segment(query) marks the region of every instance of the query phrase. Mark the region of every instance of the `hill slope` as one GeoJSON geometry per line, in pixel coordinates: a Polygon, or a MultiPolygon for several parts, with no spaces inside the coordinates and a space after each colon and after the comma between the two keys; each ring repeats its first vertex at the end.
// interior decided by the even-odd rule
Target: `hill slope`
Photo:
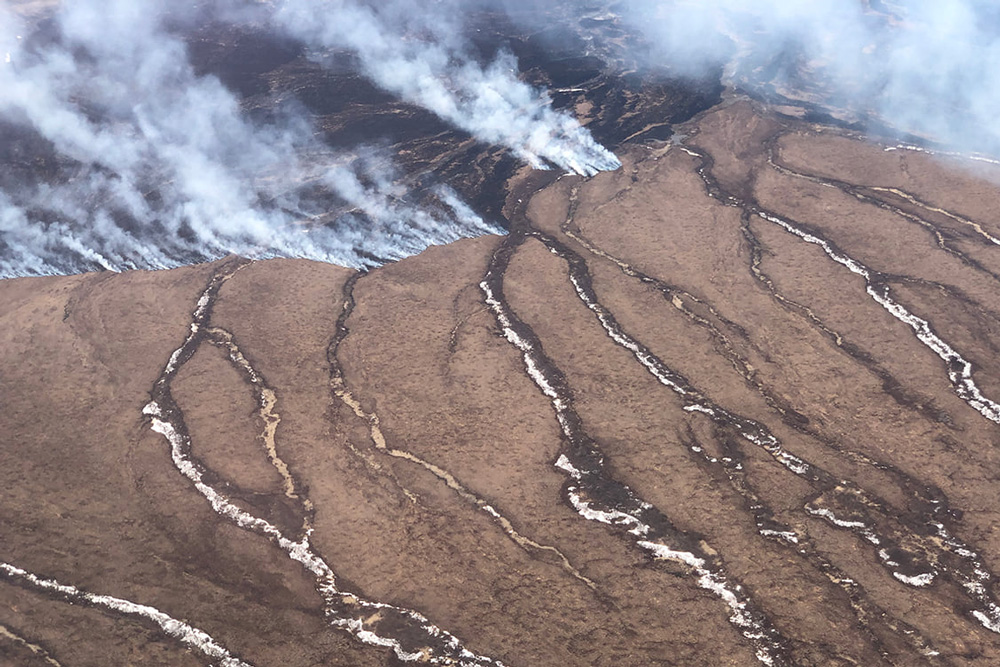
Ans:
{"type": "Polygon", "coordinates": [[[707,111],[682,128],[685,143],[633,145],[622,170],[588,179],[523,172],[511,182],[507,213],[512,235],[461,241],[364,274],[300,260],[231,260],[168,271],[0,281],[1,522],[0,653],[12,664],[137,664],[376,665],[401,660],[509,665],[994,664],[1000,657],[1000,613],[994,591],[1000,548],[993,465],[998,437],[1000,226],[991,216],[996,166],[945,159],[764,113],[746,101],[707,111]]]}

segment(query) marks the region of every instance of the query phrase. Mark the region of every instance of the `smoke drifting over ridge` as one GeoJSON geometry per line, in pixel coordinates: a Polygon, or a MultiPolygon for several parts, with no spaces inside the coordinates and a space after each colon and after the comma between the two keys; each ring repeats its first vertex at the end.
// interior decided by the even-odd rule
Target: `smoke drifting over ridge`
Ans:
{"type": "Polygon", "coordinates": [[[587,53],[617,53],[623,73],[655,66],[685,77],[715,77],[722,68],[726,82],[773,100],[791,99],[870,125],[886,124],[901,133],[912,133],[959,150],[978,150],[1000,155],[1000,10],[993,0],[722,0],[553,0],[541,3],[530,0],[439,0],[418,5],[408,0],[387,0],[370,7],[355,0],[286,0],[278,14],[287,29],[311,45],[354,49],[371,77],[382,86],[487,140],[509,146],[534,165],[542,158],[571,171],[590,172],[580,156],[590,157],[593,169],[612,169],[618,160],[602,152],[580,128],[549,108],[545,97],[517,82],[511,72],[517,66],[502,55],[488,68],[468,64],[462,19],[482,7],[501,7],[536,31],[550,31],[553,17],[575,24],[570,27],[586,33],[587,53]],[[609,22],[625,30],[611,36],[586,27],[609,22]],[[430,40],[398,40],[407,25],[430,40]]]}
{"type": "MultiPolygon", "coordinates": [[[[252,121],[237,94],[191,63],[185,38],[205,21],[262,27],[307,47],[310,58],[321,65],[349,53],[360,72],[381,89],[487,144],[501,146],[535,168],[553,167],[587,176],[620,164],[571,114],[553,109],[547,93],[520,80],[516,58],[503,49],[486,55],[470,45],[470,15],[500,11],[483,0],[438,0],[434,2],[339,0],[226,1],[194,8],[160,0],[148,2],[77,0],[61,4],[50,32],[33,40],[5,4],[0,10],[0,131],[44,155],[53,177],[40,180],[9,175],[0,180],[0,276],[72,272],[91,269],[161,268],[235,253],[252,256],[298,256],[357,266],[403,257],[432,244],[498,229],[480,219],[451,190],[421,186],[417,196],[399,184],[389,152],[358,147],[335,151],[323,141],[311,115],[300,108],[252,121]]],[[[584,36],[582,57],[600,53],[611,71],[643,71],[643,64],[684,76],[713,78],[724,67],[726,81],[769,99],[787,99],[837,111],[841,117],[889,125],[960,149],[1000,153],[1000,43],[997,38],[1000,13],[984,0],[879,2],[872,0],[797,2],[790,0],[637,0],[628,3],[503,1],[511,19],[538,33],[548,32],[552,18],[584,36]],[[590,27],[614,24],[618,37],[590,27]]]]}
{"type": "MultiPolygon", "coordinates": [[[[192,19],[167,2],[80,1],[63,4],[55,18],[55,34],[27,41],[28,29],[5,7],[0,12],[0,90],[0,119],[5,133],[31,137],[33,149],[41,147],[57,174],[47,182],[7,180],[0,190],[0,276],[65,273],[96,269],[163,268],[227,255],[307,257],[356,267],[401,258],[433,244],[503,230],[482,220],[447,187],[437,186],[417,200],[401,187],[390,158],[369,147],[338,155],[321,142],[305,113],[286,113],[266,124],[248,120],[237,97],[214,76],[196,73],[181,37],[169,29],[192,19]],[[350,211],[330,223],[327,208],[331,195],[350,211]]],[[[538,168],[549,162],[584,174],[619,164],[569,116],[550,110],[546,96],[519,82],[505,58],[486,69],[465,58],[459,48],[410,40],[402,52],[358,52],[376,83],[427,108],[485,141],[501,143],[538,168]],[[424,73],[415,88],[400,85],[403,64],[424,73]]],[[[220,9],[227,21],[259,20],[271,11],[236,3],[220,9]]],[[[386,28],[365,21],[361,8],[344,5],[330,8],[340,20],[356,21],[357,32],[386,28]]],[[[302,7],[289,6],[278,13],[299,34],[302,7]]],[[[382,33],[382,44],[401,43],[401,36],[382,33]]]]}
{"type": "Polygon", "coordinates": [[[886,123],[902,133],[913,133],[958,149],[1000,153],[1000,13],[996,3],[985,0],[818,0],[800,3],[793,0],[736,0],[688,1],[637,0],[619,5],[626,23],[646,36],[647,45],[638,56],[654,63],[667,64],[682,74],[701,76],[723,65],[731,82],[769,97],[774,93],[844,111],[847,118],[874,123],[886,123]]]}
{"type": "Polygon", "coordinates": [[[599,145],[570,115],[552,110],[548,96],[516,79],[517,63],[511,55],[502,53],[486,68],[468,58],[461,27],[451,19],[462,12],[445,13],[440,6],[430,12],[407,1],[392,0],[373,6],[341,1],[287,0],[277,14],[279,21],[293,34],[315,47],[346,48],[357,54],[367,74],[380,86],[429,110],[484,141],[504,145],[535,168],[545,168],[547,160],[562,169],[588,176],[600,171],[617,169],[621,164],[612,153],[599,145]],[[411,31],[416,27],[425,39],[399,39],[408,27],[411,31]]]}

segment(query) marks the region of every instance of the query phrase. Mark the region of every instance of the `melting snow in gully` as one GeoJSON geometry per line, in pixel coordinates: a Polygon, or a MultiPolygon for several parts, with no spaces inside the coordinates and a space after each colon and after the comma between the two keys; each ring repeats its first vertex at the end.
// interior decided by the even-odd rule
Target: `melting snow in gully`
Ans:
{"type": "Polygon", "coordinates": [[[383,0],[169,2],[10,0],[0,7],[0,295],[0,663],[19,665],[525,665],[770,665],[963,666],[1000,664],[1000,603],[996,448],[1000,441],[1000,147],[997,13],[983,2],[720,0],[555,1],[383,0]]]}

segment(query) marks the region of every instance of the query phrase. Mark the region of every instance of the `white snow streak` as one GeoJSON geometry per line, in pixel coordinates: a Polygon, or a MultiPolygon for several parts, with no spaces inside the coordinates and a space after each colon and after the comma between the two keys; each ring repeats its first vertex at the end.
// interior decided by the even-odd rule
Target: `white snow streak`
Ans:
{"type": "Polygon", "coordinates": [[[236,658],[208,634],[153,607],[136,603],[116,597],[85,592],[73,586],[61,584],[55,580],[42,578],[10,564],[0,562],[0,570],[9,576],[29,584],[33,587],[44,591],[61,594],[69,599],[70,603],[77,602],[87,603],[113,611],[151,621],[157,624],[163,632],[187,645],[213,660],[218,660],[223,667],[253,667],[236,658]]]}
{"type": "Polygon", "coordinates": [[[912,328],[920,341],[929,348],[948,365],[948,376],[958,395],[987,419],[1000,424],[1000,405],[985,396],[973,380],[972,365],[946,342],[935,334],[927,321],[914,315],[890,297],[888,287],[884,287],[881,292],[875,288],[870,269],[850,257],[838,252],[825,240],[803,231],[788,221],[758,210],[760,217],[779,226],[808,243],[819,245],[831,259],[847,268],[852,272],[864,278],[868,295],[894,317],[912,328]]]}

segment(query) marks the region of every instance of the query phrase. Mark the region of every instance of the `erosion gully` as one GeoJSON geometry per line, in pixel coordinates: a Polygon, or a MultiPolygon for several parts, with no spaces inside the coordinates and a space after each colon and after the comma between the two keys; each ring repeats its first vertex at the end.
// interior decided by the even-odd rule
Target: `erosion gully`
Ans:
{"type": "MultiPolygon", "coordinates": [[[[448,470],[411,452],[389,444],[381,426],[381,421],[377,413],[367,411],[350,390],[338,354],[341,345],[350,332],[348,322],[356,305],[354,290],[357,283],[364,274],[356,273],[346,281],[342,291],[343,305],[337,321],[334,335],[327,349],[327,354],[332,394],[368,425],[369,439],[376,452],[389,457],[414,464],[429,472],[471,507],[486,514],[501,531],[518,546],[530,555],[556,564],[565,572],[585,585],[603,599],[603,595],[593,581],[583,575],[560,550],[553,546],[540,543],[524,534],[515,527],[514,522],[500,510],[495,502],[490,502],[448,470]]],[[[417,502],[417,496],[393,479],[413,502],[417,502]]]]}
{"type": "Polygon", "coordinates": [[[276,394],[239,348],[232,334],[211,326],[212,308],[224,283],[248,263],[240,260],[225,264],[214,276],[198,301],[187,337],[174,352],[150,392],[150,400],[143,410],[153,430],[163,436],[169,444],[174,467],[195,487],[219,516],[242,529],[268,539],[315,579],[316,590],[323,600],[326,618],[331,626],[346,631],[365,644],[391,649],[400,661],[467,667],[500,666],[501,661],[469,651],[458,638],[435,625],[417,611],[367,599],[342,587],[330,565],[311,543],[313,507],[301,485],[278,455],[273,438],[279,418],[273,412],[276,394]],[[303,523],[292,533],[259,516],[249,505],[238,500],[239,489],[212,472],[192,451],[192,440],[184,421],[183,412],[172,396],[171,385],[179,371],[205,341],[218,345],[228,352],[230,359],[253,389],[259,402],[264,431],[259,439],[263,445],[263,453],[282,476],[284,496],[298,502],[303,523]]]}
{"type": "MultiPolygon", "coordinates": [[[[575,293],[615,344],[624,348],[660,384],[682,400],[684,411],[711,419],[723,456],[711,456],[690,431],[684,445],[710,470],[721,471],[742,500],[761,537],[782,545],[821,573],[847,596],[858,623],[875,650],[890,662],[900,640],[913,649],[905,664],[946,662],[918,630],[887,613],[866,590],[825,557],[807,534],[777,520],[744,470],[745,446],[761,448],[788,472],[808,482],[814,491],[802,506],[804,513],[857,536],[900,585],[932,590],[939,579],[954,582],[966,597],[964,608],[985,627],[1000,634],[1000,609],[994,593],[995,578],[979,555],[952,532],[953,514],[943,494],[892,466],[858,453],[845,452],[895,476],[911,498],[902,512],[873,493],[793,453],[762,424],[721,407],[627,332],[599,299],[585,259],[567,243],[531,227],[522,201],[510,214],[510,234],[499,243],[480,286],[486,303],[507,339],[521,354],[527,374],[551,403],[564,442],[554,465],[566,475],[565,500],[582,518],[605,524],[652,558],[685,564],[696,584],[714,594],[727,609],[730,621],[765,665],[792,665],[792,646],[743,584],[726,571],[724,558],[699,535],[679,528],[665,513],[644,500],[636,491],[613,477],[599,443],[587,432],[565,375],[546,354],[541,340],[507,303],[503,288],[505,270],[520,245],[535,238],[565,262],[575,293]]],[[[223,518],[272,541],[314,577],[331,625],[345,629],[364,643],[391,648],[400,660],[460,665],[500,665],[498,660],[468,651],[459,640],[414,611],[367,600],[339,588],[334,572],[310,543],[312,506],[276,449],[275,434],[280,417],[274,410],[278,396],[240,350],[232,334],[211,325],[211,308],[223,284],[245,264],[236,261],[219,271],[200,298],[186,340],[171,356],[144,409],[153,429],[169,441],[174,464],[223,518]],[[265,455],[282,477],[285,498],[298,504],[302,523],[291,536],[233,499],[234,490],[193,455],[182,413],[170,394],[171,380],[205,340],[225,350],[259,400],[265,455]]],[[[850,257],[814,229],[761,208],[755,201],[726,192],[712,174],[712,157],[692,146],[682,148],[699,161],[698,171],[711,197],[822,248],[829,258],[865,279],[867,293],[945,361],[956,394],[989,420],[1000,423],[1000,406],[983,395],[974,382],[972,365],[920,318],[894,300],[886,277],[850,257]]],[[[332,392],[368,425],[376,451],[426,468],[469,504],[491,516],[504,532],[525,550],[550,554],[566,572],[593,586],[557,549],[524,537],[500,511],[443,468],[387,443],[377,415],[366,411],[348,389],[337,359],[337,347],[347,334],[357,274],[345,287],[343,308],[329,352],[332,392]]],[[[716,312],[690,294],[639,271],[586,241],[581,235],[567,234],[595,256],[614,261],[627,276],[658,288],[672,303],[694,301],[716,312]]],[[[785,423],[811,437],[823,438],[809,431],[802,416],[772,398],[770,403],[785,423]]],[[[849,184],[831,183],[864,201],[871,195],[849,184]]],[[[685,308],[692,321],[725,336],[711,323],[685,308]]],[[[905,216],[912,215],[881,200],[868,202],[905,216]]],[[[958,253],[937,234],[941,250],[958,253]]],[[[981,268],[962,254],[955,255],[976,268],[981,268]]],[[[740,331],[739,325],[724,320],[726,327],[740,331]]]]}
{"type": "MultiPolygon", "coordinates": [[[[55,580],[34,574],[14,565],[0,562],[0,577],[27,589],[36,591],[70,604],[91,607],[116,616],[136,619],[146,624],[155,626],[164,634],[201,654],[207,659],[218,662],[221,667],[253,667],[248,663],[239,659],[207,633],[183,621],[174,618],[157,608],[117,597],[90,592],[55,580]]],[[[60,665],[43,648],[14,636],[17,641],[49,664],[60,665]]],[[[10,631],[4,629],[0,633],[0,637],[11,635],[10,631]]]]}
{"type": "MultiPolygon", "coordinates": [[[[753,646],[763,664],[792,664],[788,642],[744,587],[725,572],[723,560],[698,536],[678,529],[663,512],[643,500],[634,490],[612,478],[599,444],[590,436],[574,406],[572,390],[564,374],[545,353],[542,342],[527,324],[519,319],[503,295],[504,274],[515,251],[528,239],[536,239],[566,263],[573,289],[615,344],[625,348],[658,382],[683,400],[685,412],[701,414],[712,421],[724,456],[712,457],[692,435],[687,440],[689,450],[710,466],[721,470],[742,499],[761,537],[777,542],[797,554],[844,592],[872,646],[888,661],[903,664],[948,662],[916,628],[888,614],[864,588],[826,558],[808,535],[778,522],[744,471],[745,445],[761,448],[787,471],[808,482],[814,491],[803,505],[804,513],[855,535],[869,546],[868,552],[902,585],[926,590],[939,580],[951,580],[967,599],[958,606],[986,628],[1000,634],[1000,609],[995,594],[995,577],[979,554],[953,534],[953,513],[942,491],[912,478],[899,468],[847,449],[808,428],[801,414],[771,398],[767,401],[787,425],[841,453],[890,473],[909,495],[908,507],[902,511],[850,480],[841,479],[808,460],[791,453],[765,426],[716,404],[621,327],[610,310],[600,303],[585,259],[565,242],[532,227],[522,198],[510,213],[510,235],[497,247],[481,285],[484,296],[507,340],[522,354],[526,372],[550,401],[563,434],[563,448],[555,465],[569,476],[564,489],[568,503],[584,518],[607,524],[654,558],[686,563],[700,586],[713,591],[730,609],[730,621],[753,646]],[[895,657],[900,640],[914,652],[905,658],[895,657]]],[[[917,337],[944,360],[957,395],[990,421],[1000,422],[1000,407],[982,394],[972,378],[972,365],[935,333],[927,321],[917,317],[893,299],[885,276],[856,261],[814,230],[761,208],[757,203],[724,190],[712,173],[713,160],[707,152],[686,146],[680,148],[698,160],[697,170],[710,197],[743,211],[745,228],[751,215],[777,225],[806,242],[820,245],[831,259],[866,279],[866,293],[895,317],[912,328],[917,337]]],[[[657,289],[696,324],[713,330],[739,371],[740,361],[720,329],[684,305],[690,299],[716,313],[711,307],[686,292],[638,270],[591,243],[570,225],[574,204],[562,231],[594,256],[613,262],[628,276],[657,289]]],[[[882,379],[897,401],[939,421],[941,416],[914,404],[895,379],[857,349],[851,354],[882,379]]],[[[906,213],[882,201],[873,204],[907,217],[906,213]]],[[[837,333],[822,327],[841,346],[847,345],[837,333]]],[[[723,319],[723,323],[740,336],[741,327],[723,319]]],[[[848,194],[863,195],[860,190],[848,188],[848,194]]]]}
{"type": "MultiPolygon", "coordinates": [[[[980,555],[958,538],[950,527],[954,515],[940,490],[924,485],[892,466],[879,462],[879,468],[892,472],[912,495],[910,507],[901,513],[876,495],[846,480],[839,480],[834,488],[841,497],[846,490],[856,501],[848,504],[849,514],[839,514],[812,501],[805,506],[807,512],[825,519],[837,527],[854,531],[872,546],[883,566],[889,568],[896,579],[909,586],[927,587],[938,578],[950,579],[964,593],[969,613],[987,629],[1000,634],[1000,611],[994,591],[995,578],[980,555]]],[[[868,295],[891,314],[912,329],[918,339],[938,355],[944,362],[955,392],[971,407],[991,421],[1000,423],[1000,406],[982,394],[973,379],[972,365],[949,344],[935,334],[929,322],[913,314],[893,299],[886,276],[864,265],[843,251],[814,228],[765,209],[749,196],[740,196],[723,188],[712,172],[713,160],[703,149],[688,146],[681,148],[698,160],[697,172],[704,182],[707,194],[725,205],[740,209],[745,217],[758,218],[776,225],[805,242],[820,246],[830,259],[864,278],[868,295]]],[[[831,482],[829,474],[810,464],[799,473],[806,477],[811,470],[819,473],[814,480],[827,495],[831,482]]],[[[857,191],[846,188],[848,195],[857,191]]]]}
{"type": "MultiPolygon", "coordinates": [[[[635,491],[612,476],[598,442],[590,436],[574,406],[572,391],[564,374],[545,352],[540,340],[531,328],[517,316],[506,300],[503,287],[505,272],[514,253],[526,240],[540,234],[530,227],[522,201],[511,217],[510,233],[501,242],[492,256],[486,273],[480,285],[486,301],[505,337],[521,354],[527,374],[550,401],[562,433],[563,444],[555,466],[568,476],[563,490],[567,502],[581,517],[613,527],[622,537],[654,558],[679,562],[688,567],[698,586],[714,593],[728,609],[730,622],[752,646],[759,661],[767,665],[791,665],[787,643],[744,586],[727,573],[721,558],[701,537],[681,530],[661,511],[641,498],[635,491]]],[[[644,356],[646,351],[639,349],[633,353],[644,356]]],[[[664,376],[664,381],[673,382],[673,376],[664,376]]]]}

